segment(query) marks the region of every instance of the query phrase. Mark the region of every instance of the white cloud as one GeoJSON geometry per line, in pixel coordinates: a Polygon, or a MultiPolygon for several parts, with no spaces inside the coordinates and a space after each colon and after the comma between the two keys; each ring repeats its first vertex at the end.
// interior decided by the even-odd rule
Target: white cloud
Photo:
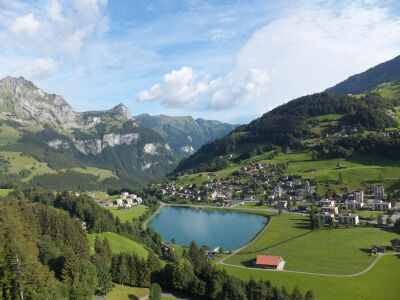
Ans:
{"type": "Polygon", "coordinates": [[[35,16],[33,13],[29,13],[23,16],[17,17],[16,17],[14,22],[11,27],[11,32],[20,38],[34,38],[37,34],[40,27],[40,23],[36,20],[35,16]]]}
{"type": "Polygon", "coordinates": [[[209,79],[209,75],[197,76],[191,67],[183,67],[179,70],[174,70],[170,73],[164,74],[162,83],[158,83],[146,91],[141,92],[138,97],[138,101],[152,101],[161,100],[164,106],[169,107],[193,106],[205,109],[213,109],[217,110],[230,108],[247,103],[259,95],[265,88],[265,86],[269,79],[265,71],[256,69],[251,69],[246,73],[242,74],[236,73],[230,73],[225,76],[218,77],[212,80],[209,79]]]}
{"type": "Polygon", "coordinates": [[[39,79],[45,77],[52,75],[56,72],[58,68],[58,64],[53,59],[49,58],[40,58],[30,63],[21,70],[17,72],[16,73],[17,76],[22,76],[31,80],[39,79]]]}
{"type": "Polygon", "coordinates": [[[255,32],[237,56],[237,64],[236,69],[244,71],[254,67],[266,69],[271,78],[268,87],[268,91],[258,99],[257,105],[261,111],[268,107],[273,107],[302,95],[322,91],[353,74],[361,72],[379,63],[399,55],[400,43],[400,17],[391,15],[389,9],[367,4],[361,1],[353,1],[351,5],[335,6],[335,2],[319,2],[315,1],[311,4],[301,5],[289,10],[278,19],[255,32]]]}

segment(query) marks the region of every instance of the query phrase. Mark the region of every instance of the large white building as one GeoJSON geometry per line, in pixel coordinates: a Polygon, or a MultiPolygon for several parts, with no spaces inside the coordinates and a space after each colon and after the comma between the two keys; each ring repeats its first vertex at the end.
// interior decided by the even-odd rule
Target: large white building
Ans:
{"type": "Polygon", "coordinates": [[[358,210],[362,209],[363,205],[363,202],[362,202],[355,200],[347,200],[346,199],[345,204],[346,209],[353,210],[358,210]]]}
{"type": "Polygon", "coordinates": [[[374,194],[375,198],[379,200],[383,200],[384,198],[384,187],[381,185],[377,185],[375,186],[374,187],[374,194]]]}
{"type": "Polygon", "coordinates": [[[330,220],[328,219],[334,218],[335,215],[333,213],[325,212],[320,212],[322,213],[317,213],[316,216],[317,217],[323,221],[321,222],[327,222],[330,220]]]}
{"type": "Polygon", "coordinates": [[[360,189],[356,191],[355,194],[355,201],[363,203],[364,197],[364,191],[360,189]]]}
{"type": "Polygon", "coordinates": [[[343,214],[339,216],[339,222],[342,224],[351,224],[358,225],[359,223],[359,216],[357,214],[347,213],[348,214],[343,214]]]}
{"type": "Polygon", "coordinates": [[[327,212],[328,213],[334,214],[338,214],[338,207],[330,205],[324,205],[323,207],[322,205],[321,212],[323,213],[327,212]]]}
{"type": "Polygon", "coordinates": [[[391,204],[390,202],[386,202],[381,200],[374,200],[376,201],[372,201],[371,206],[371,210],[375,211],[379,211],[390,210],[391,208],[391,204]]]}

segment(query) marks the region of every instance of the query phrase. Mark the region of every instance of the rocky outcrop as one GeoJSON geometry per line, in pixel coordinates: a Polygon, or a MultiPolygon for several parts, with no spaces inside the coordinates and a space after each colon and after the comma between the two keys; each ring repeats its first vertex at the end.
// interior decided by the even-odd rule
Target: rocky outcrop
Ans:
{"type": "Polygon", "coordinates": [[[116,133],[112,133],[104,135],[102,139],[84,140],[74,140],[74,144],[76,149],[80,152],[86,155],[90,154],[95,155],[100,154],[107,146],[114,147],[118,145],[126,144],[128,145],[135,141],[139,140],[139,134],[135,133],[123,134],[123,135],[116,133]]]}

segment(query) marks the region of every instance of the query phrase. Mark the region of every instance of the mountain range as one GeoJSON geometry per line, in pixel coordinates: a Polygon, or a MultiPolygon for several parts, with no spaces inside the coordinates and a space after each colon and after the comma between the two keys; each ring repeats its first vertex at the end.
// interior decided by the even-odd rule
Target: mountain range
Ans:
{"type": "Polygon", "coordinates": [[[4,185],[11,181],[26,184],[57,188],[72,188],[79,189],[123,185],[142,185],[152,179],[161,177],[174,170],[180,158],[187,156],[199,148],[203,143],[224,135],[230,132],[235,126],[216,121],[196,120],[190,117],[174,117],[141,115],[137,117],[132,117],[128,108],[121,103],[110,110],[100,111],[76,112],[63,97],[46,93],[31,82],[22,78],[15,78],[8,76],[0,81],[0,180],[4,185]]]}

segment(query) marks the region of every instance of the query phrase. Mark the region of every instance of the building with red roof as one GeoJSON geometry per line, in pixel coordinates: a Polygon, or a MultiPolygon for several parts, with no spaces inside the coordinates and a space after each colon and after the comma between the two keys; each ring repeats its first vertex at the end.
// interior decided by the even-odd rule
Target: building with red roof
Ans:
{"type": "Polygon", "coordinates": [[[283,270],[285,262],[285,261],[282,257],[278,256],[272,256],[258,255],[256,260],[255,265],[260,268],[270,269],[283,270]]]}

